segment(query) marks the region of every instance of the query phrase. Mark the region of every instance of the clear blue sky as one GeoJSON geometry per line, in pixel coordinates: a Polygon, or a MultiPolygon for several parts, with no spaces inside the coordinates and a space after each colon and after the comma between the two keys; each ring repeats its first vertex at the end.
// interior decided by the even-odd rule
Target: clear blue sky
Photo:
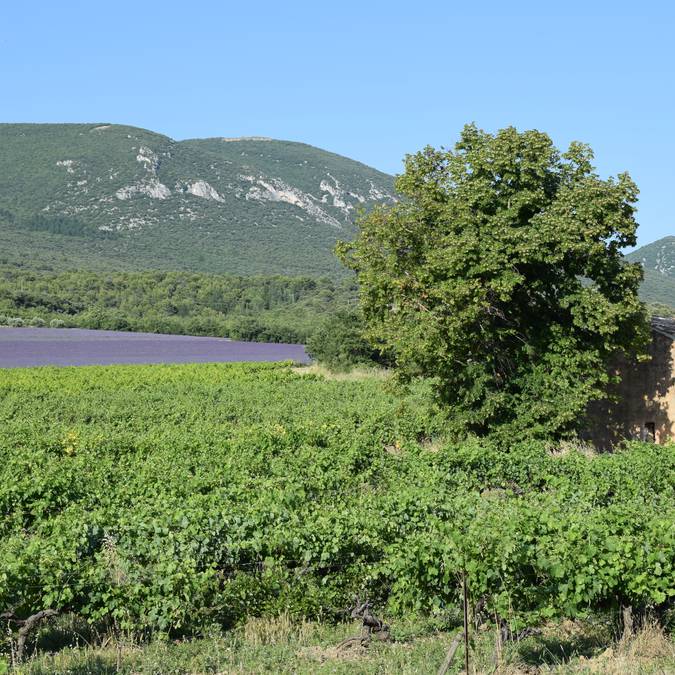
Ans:
{"type": "Polygon", "coordinates": [[[334,1],[310,2],[211,2],[135,1],[94,2],[7,0],[0,11],[0,121],[125,123],[149,128],[177,138],[255,135],[302,141],[346,155],[388,172],[399,172],[403,155],[427,144],[451,146],[464,123],[473,121],[490,131],[509,125],[546,130],[560,147],[575,139],[590,143],[603,176],[628,170],[641,188],[639,219],[641,245],[675,232],[675,9],[667,2],[458,2],[334,1]]]}

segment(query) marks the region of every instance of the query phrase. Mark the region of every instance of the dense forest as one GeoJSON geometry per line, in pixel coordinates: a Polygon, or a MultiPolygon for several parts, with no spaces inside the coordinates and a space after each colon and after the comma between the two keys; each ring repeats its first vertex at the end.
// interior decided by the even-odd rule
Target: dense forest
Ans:
{"type": "Polygon", "coordinates": [[[306,342],[335,312],[353,309],[356,304],[356,287],[353,280],[334,281],[324,278],[270,276],[266,277],[247,277],[176,272],[127,272],[111,273],[79,272],[38,272],[6,267],[0,269],[0,324],[88,328],[231,337],[235,339],[278,342],[306,342]]]}

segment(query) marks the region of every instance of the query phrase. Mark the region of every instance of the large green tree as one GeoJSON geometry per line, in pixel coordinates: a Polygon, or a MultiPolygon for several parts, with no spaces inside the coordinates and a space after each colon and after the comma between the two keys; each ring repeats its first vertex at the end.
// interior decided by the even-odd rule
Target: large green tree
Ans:
{"type": "Polygon", "coordinates": [[[401,201],[393,207],[377,209],[361,219],[359,237],[352,243],[338,246],[338,256],[358,274],[362,306],[370,337],[393,355],[398,373],[404,379],[419,375],[436,378],[438,398],[454,412],[454,420],[469,432],[484,433],[498,429],[545,436],[561,435],[578,428],[589,401],[602,397],[611,378],[609,365],[618,354],[635,356],[645,347],[649,333],[645,310],[636,293],[643,274],[640,265],[627,263],[621,250],[636,243],[635,205],[639,191],[627,173],[603,181],[592,166],[593,153],[588,146],[573,142],[565,153],[558,152],[548,135],[535,130],[522,132],[510,127],[491,134],[467,124],[453,150],[427,148],[406,158],[405,171],[396,181],[401,201]]]}

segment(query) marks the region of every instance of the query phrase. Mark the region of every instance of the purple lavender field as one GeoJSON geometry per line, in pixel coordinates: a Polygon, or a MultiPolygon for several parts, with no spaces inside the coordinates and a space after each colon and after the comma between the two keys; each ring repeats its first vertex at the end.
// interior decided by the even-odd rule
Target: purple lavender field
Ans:
{"type": "Polygon", "coordinates": [[[0,368],[55,365],[61,366],[129,364],[270,361],[282,361],[291,360],[302,363],[309,363],[309,358],[303,345],[289,344],[241,342],[220,338],[108,331],[102,330],[34,328],[0,328],[0,368]]]}

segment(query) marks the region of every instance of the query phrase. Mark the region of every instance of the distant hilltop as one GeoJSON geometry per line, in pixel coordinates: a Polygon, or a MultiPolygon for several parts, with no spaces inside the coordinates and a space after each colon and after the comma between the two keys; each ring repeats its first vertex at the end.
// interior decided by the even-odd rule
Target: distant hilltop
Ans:
{"type": "Polygon", "coordinates": [[[641,297],[651,302],[659,302],[675,308],[675,236],[668,236],[638,249],[627,255],[628,259],[634,262],[639,262],[643,265],[645,272],[644,280],[641,289],[641,297]]]}
{"type": "Polygon", "coordinates": [[[86,266],[139,269],[156,268],[243,274],[290,274],[333,275],[343,273],[332,252],[337,240],[353,237],[357,212],[394,201],[393,177],[356,161],[305,144],[260,137],[196,139],[178,141],[145,129],[106,123],[89,124],[0,124],[0,260],[25,264],[27,259],[52,267],[86,266]]]}
{"type": "Polygon", "coordinates": [[[222,137],[221,140],[225,142],[250,141],[272,141],[273,139],[269,137],[259,136],[245,136],[243,137],[222,137]]]}

